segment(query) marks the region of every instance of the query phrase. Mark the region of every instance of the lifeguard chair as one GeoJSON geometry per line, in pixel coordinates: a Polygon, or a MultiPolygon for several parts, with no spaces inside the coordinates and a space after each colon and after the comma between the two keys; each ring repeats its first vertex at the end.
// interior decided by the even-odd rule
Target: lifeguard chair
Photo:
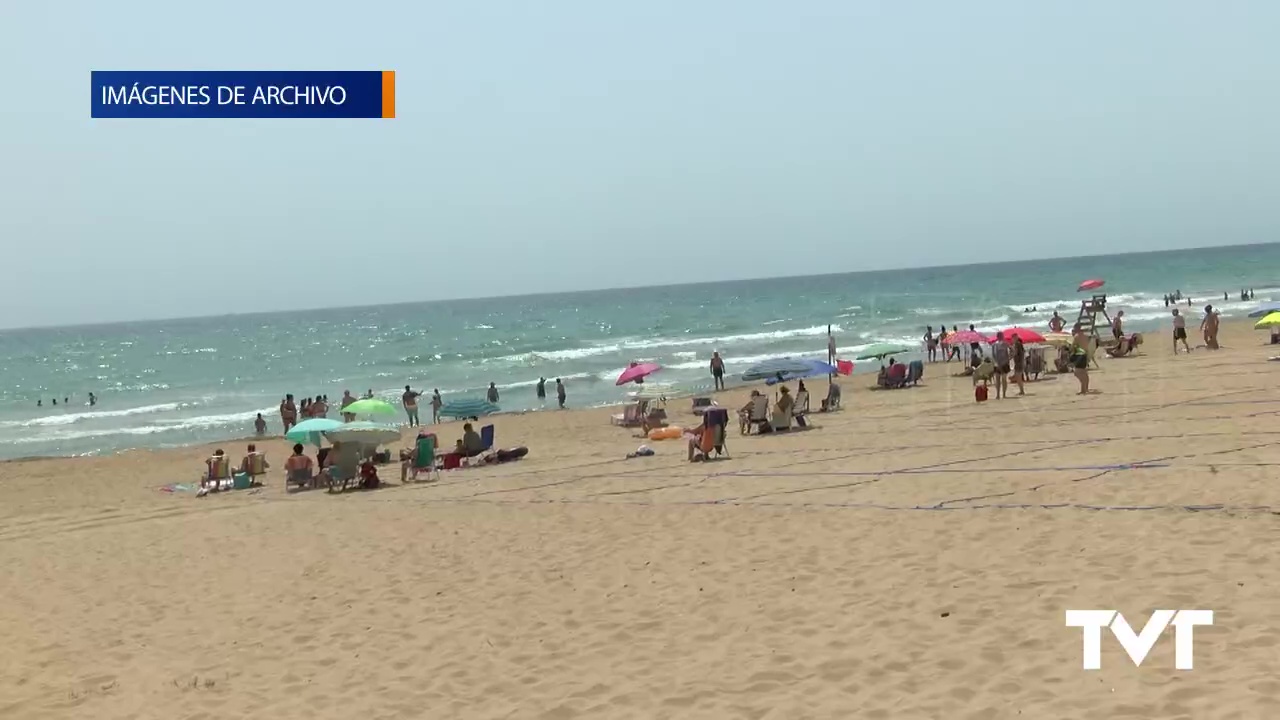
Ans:
{"type": "Polygon", "coordinates": [[[1077,321],[1085,331],[1097,339],[1099,345],[1104,345],[1112,339],[1110,335],[1109,330],[1112,326],[1112,321],[1106,309],[1106,303],[1107,299],[1105,294],[1095,294],[1090,299],[1082,301],[1081,309],[1077,321]],[[1105,338],[1098,333],[1098,315],[1105,319],[1104,327],[1109,329],[1105,338]]]}

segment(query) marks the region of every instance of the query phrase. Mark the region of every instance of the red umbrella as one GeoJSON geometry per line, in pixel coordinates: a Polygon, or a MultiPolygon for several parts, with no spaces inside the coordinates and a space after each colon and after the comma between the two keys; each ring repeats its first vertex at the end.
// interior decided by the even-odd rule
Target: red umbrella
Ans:
{"type": "Polygon", "coordinates": [[[1103,279],[1090,279],[1081,283],[1078,288],[1078,292],[1089,290],[1093,290],[1101,287],[1105,284],[1103,279]]]}
{"type": "Polygon", "coordinates": [[[634,363],[621,373],[616,382],[616,385],[620,386],[643,378],[661,369],[661,366],[654,363],[634,363]]]}
{"type": "MultiPolygon", "coordinates": [[[[1021,338],[1023,342],[1027,344],[1044,343],[1045,339],[1041,334],[1031,329],[1020,327],[1013,327],[1002,331],[1006,341],[1012,342],[1015,336],[1021,338]]],[[[994,337],[989,342],[995,342],[994,337]]]]}
{"type": "Polygon", "coordinates": [[[973,343],[990,342],[987,337],[975,331],[963,330],[948,335],[944,342],[948,344],[969,344],[973,343]]]}

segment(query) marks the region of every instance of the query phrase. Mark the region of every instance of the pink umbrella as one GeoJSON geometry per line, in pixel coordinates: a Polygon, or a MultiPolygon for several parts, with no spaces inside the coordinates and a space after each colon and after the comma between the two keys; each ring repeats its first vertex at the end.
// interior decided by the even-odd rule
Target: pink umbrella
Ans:
{"type": "MultiPolygon", "coordinates": [[[[1045,342],[1045,338],[1037,332],[1028,328],[1018,327],[1013,327],[1002,331],[1006,341],[1012,342],[1015,336],[1021,338],[1023,343],[1030,344],[1041,343],[1045,342]]],[[[995,342],[995,338],[991,338],[990,342],[995,342]]]]}
{"type": "Polygon", "coordinates": [[[1105,284],[1103,279],[1090,279],[1081,283],[1078,288],[1078,292],[1089,290],[1093,290],[1101,287],[1105,284]]]}
{"type": "Polygon", "coordinates": [[[968,330],[963,330],[948,335],[945,341],[948,344],[966,344],[988,342],[988,338],[980,333],[968,330]]]}
{"type": "Polygon", "coordinates": [[[661,369],[660,365],[653,363],[634,363],[621,373],[616,382],[618,386],[637,381],[661,369]]]}

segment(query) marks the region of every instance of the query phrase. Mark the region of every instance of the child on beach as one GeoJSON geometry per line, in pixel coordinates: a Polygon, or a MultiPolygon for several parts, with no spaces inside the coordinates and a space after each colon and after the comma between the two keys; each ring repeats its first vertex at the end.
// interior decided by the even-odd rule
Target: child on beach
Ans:
{"type": "Polygon", "coordinates": [[[1190,353],[1191,349],[1187,342],[1187,337],[1185,321],[1185,317],[1181,315],[1178,308],[1172,309],[1173,337],[1173,348],[1175,356],[1178,352],[1178,342],[1181,341],[1186,353],[1190,353]]]}

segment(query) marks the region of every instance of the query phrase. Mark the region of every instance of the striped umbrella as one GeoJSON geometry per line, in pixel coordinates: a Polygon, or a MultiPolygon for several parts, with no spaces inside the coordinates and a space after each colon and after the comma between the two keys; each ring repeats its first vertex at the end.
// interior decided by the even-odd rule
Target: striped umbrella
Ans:
{"type": "Polygon", "coordinates": [[[784,358],[776,358],[759,363],[749,368],[741,377],[744,381],[757,381],[776,377],[780,374],[784,376],[803,374],[809,372],[812,367],[811,362],[802,359],[784,358]]]}
{"type": "Polygon", "coordinates": [[[462,398],[447,401],[442,406],[439,413],[441,417],[463,418],[468,417],[478,417],[500,412],[499,406],[484,399],[474,398],[462,398]]]}

